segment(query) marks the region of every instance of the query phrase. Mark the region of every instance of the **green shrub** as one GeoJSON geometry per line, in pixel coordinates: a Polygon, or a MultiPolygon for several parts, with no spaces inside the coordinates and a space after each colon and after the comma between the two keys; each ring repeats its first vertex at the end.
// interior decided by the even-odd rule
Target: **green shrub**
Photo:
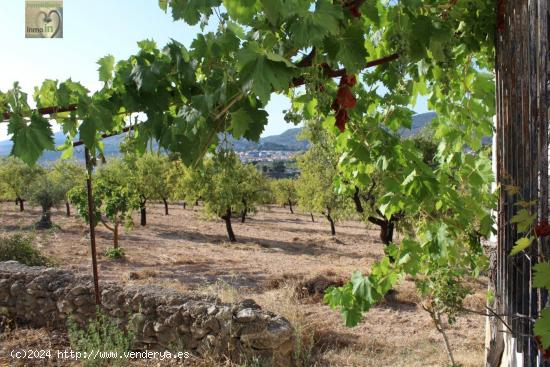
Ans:
{"type": "Polygon", "coordinates": [[[17,234],[10,237],[4,237],[0,236],[0,261],[5,261],[14,260],[29,266],[49,266],[53,265],[53,261],[44,255],[32,245],[32,238],[28,236],[24,236],[20,234],[17,234]]]}
{"type": "Polygon", "coordinates": [[[73,350],[84,354],[94,356],[89,359],[84,359],[82,363],[86,366],[120,366],[127,365],[128,361],[123,354],[129,351],[134,337],[132,332],[126,332],[109,319],[105,313],[98,309],[96,315],[96,319],[90,320],[85,328],[80,328],[72,317],[68,318],[67,328],[70,345],[73,350]],[[116,353],[117,358],[113,358],[113,353],[116,353]]]}
{"type": "Polygon", "coordinates": [[[121,258],[125,255],[123,248],[117,247],[119,248],[109,248],[106,250],[104,255],[108,258],[113,260],[121,258]]]}

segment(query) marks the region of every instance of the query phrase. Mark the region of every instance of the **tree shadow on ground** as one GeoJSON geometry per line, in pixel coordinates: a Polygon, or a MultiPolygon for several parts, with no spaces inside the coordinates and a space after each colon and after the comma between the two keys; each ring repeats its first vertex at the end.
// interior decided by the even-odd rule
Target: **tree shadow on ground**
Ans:
{"type": "MultiPolygon", "coordinates": [[[[351,251],[344,251],[326,246],[324,246],[313,240],[307,241],[290,241],[274,240],[262,238],[246,236],[237,236],[237,240],[236,244],[245,244],[257,245],[265,249],[273,251],[282,251],[289,254],[296,255],[311,255],[309,256],[330,255],[343,256],[353,258],[359,258],[366,255],[351,251]]],[[[221,235],[215,235],[202,233],[194,231],[167,231],[156,234],[158,237],[171,240],[178,239],[202,244],[209,243],[219,244],[222,243],[230,244],[225,236],[221,235]]]]}

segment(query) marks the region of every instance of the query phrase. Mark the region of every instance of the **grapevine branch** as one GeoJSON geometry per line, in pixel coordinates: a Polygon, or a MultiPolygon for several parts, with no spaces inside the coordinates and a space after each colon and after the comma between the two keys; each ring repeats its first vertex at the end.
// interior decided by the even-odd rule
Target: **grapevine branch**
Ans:
{"type": "MultiPolygon", "coordinates": [[[[366,64],[364,68],[368,68],[377,66],[385,64],[393,61],[399,59],[400,55],[398,53],[394,53],[394,54],[378,59],[371,61],[366,64]]],[[[326,78],[334,78],[341,77],[348,74],[345,68],[334,70],[324,66],[323,68],[325,72],[326,78]]],[[[306,84],[306,79],[303,75],[292,80],[291,87],[297,87],[306,84]]],[[[304,58],[307,59],[309,55],[304,58]]]]}
{"type": "MultiPolygon", "coordinates": [[[[35,110],[41,115],[51,115],[57,113],[70,112],[78,110],[78,104],[71,104],[67,106],[54,106],[39,108],[35,110]]],[[[388,63],[398,59],[400,55],[396,53],[391,55],[378,59],[369,62],[365,65],[365,69],[388,63]]],[[[345,68],[334,70],[324,66],[326,78],[335,78],[347,75],[346,69],[345,68]]],[[[103,139],[121,134],[135,129],[139,124],[127,126],[117,132],[101,134],[101,138],[103,139]]],[[[297,65],[302,66],[310,66],[315,54],[315,48],[313,48],[309,55],[308,55],[297,65]]],[[[306,84],[306,78],[302,76],[292,79],[291,88],[297,87],[306,84]]],[[[222,113],[227,113],[230,107],[236,102],[242,98],[243,94],[238,95],[230,101],[229,105],[222,109],[222,113]]],[[[13,112],[3,112],[2,116],[4,121],[9,120],[13,112]]],[[[82,139],[77,141],[73,142],[73,147],[84,145],[82,139]]],[[[214,120],[218,120],[221,116],[219,112],[214,120]]]]}

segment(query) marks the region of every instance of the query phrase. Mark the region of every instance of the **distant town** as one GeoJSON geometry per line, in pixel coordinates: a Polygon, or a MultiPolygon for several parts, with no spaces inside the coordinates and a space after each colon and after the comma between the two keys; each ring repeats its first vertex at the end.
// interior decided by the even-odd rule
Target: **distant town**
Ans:
{"type": "Polygon", "coordinates": [[[254,150],[249,151],[245,151],[237,152],[240,159],[244,163],[270,162],[279,161],[285,161],[294,160],[297,155],[301,153],[301,151],[274,151],[254,150]]]}

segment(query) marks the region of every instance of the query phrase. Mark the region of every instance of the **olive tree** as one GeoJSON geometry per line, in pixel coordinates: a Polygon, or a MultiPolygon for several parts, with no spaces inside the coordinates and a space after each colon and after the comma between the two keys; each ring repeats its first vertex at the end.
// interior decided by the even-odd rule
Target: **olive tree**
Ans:
{"type": "Polygon", "coordinates": [[[30,184],[27,190],[29,199],[32,203],[40,206],[42,210],[42,216],[36,227],[39,229],[48,229],[52,227],[51,214],[51,209],[60,205],[65,198],[66,192],[60,178],[53,169],[45,170],[43,169],[37,170],[38,173],[30,184]]]}

